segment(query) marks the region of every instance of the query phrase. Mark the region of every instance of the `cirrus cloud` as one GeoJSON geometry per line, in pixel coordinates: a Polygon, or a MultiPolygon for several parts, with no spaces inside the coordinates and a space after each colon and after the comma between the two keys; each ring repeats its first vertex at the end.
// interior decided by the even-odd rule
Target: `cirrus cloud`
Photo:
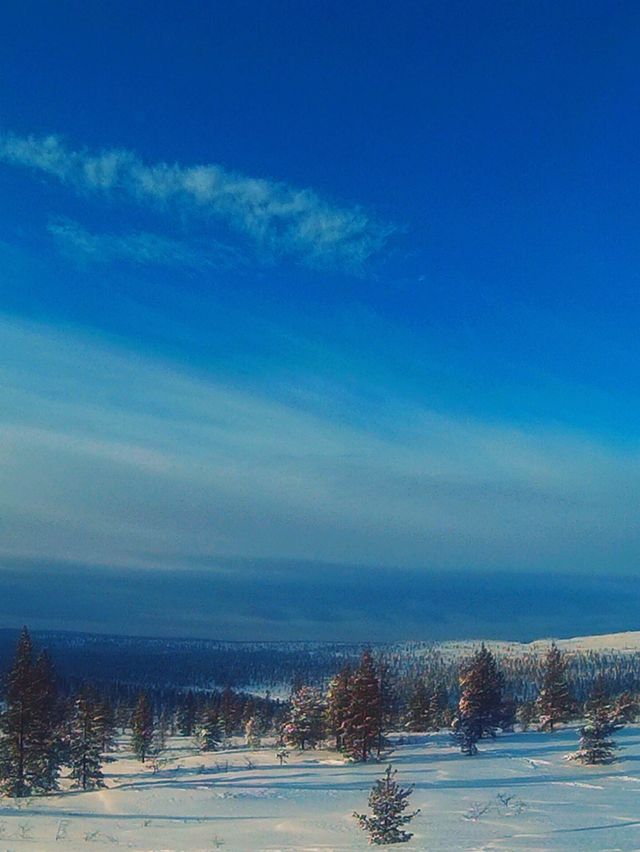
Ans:
{"type": "Polygon", "coordinates": [[[94,153],[84,149],[71,149],[56,135],[41,137],[0,134],[0,160],[12,165],[27,167],[45,174],[80,192],[125,199],[175,212],[184,211],[209,221],[222,223],[232,231],[245,237],[263,257],[278,258],[289,257],[311,267],[329,267],[360,273],[368,260],[385,246],[394,228],[377,220],[358,206],[343,207],[324,200],[312,190],[295,188],[283,182],[244,176],[217,164],[187,165],[163,163],[147,164],[133,152],[122,149],[112,149],[94,153]]]}
{"type": "Polygon", "coordinates": [[[79,262],[106,263],[117,261],[138,265],[149,265],[192,270],[224,269],[237,268],[244,265],[245,261],[241,254],[232,248],[221,243],[209,241],[205,247],[197,247],[153,233],[139,232],[125,234],[97,233],[90,232],[76,222],[66,219],[56,219],[49,222],[48,230],[61,252],[79,262]]]}

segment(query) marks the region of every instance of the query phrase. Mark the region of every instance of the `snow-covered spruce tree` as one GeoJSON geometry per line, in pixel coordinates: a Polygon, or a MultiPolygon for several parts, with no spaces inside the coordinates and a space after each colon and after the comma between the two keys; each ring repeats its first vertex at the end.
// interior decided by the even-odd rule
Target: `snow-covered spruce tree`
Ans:
{"type": "Polygon", "coordinates": [[[292,695],[290,711],[283,727],[283,734],[286,743],[302,750],[308,747],[314,748],[323,737],[324,709],[322,696],[318,689],[307,686],[302,686],[292,695]]]}
{"type": "Polygon", "coordinates": [[[478,753],[477,743],[480,739],[482,735],[482,730],[478,720],[471,718],[465,718],[457,716],[452,720],[451,731],[451,736],[454,742],[459,746],[461,753],[472,757],[478,753]]]}
{"type": "Polygon", "coordinates": [[[14,797],[21,797],[56,789],[61,751],[59,732],[56,726],[56,697],[54,673],[49,657],[42,654],[34,663],[32,643],[28,631],[24,627],[19,639],[13,665],[7,680],[5,707],[0,720],[0,787],[5,794],[14,797]]]}
{"type": "Polygon", "coordinates": [[[609,737],[617,726],[613,720],[611,707],[604,703],[599,705],[592,705],[587,712],[585,724],[580,728],[580,742],[578,751],[571,757],[584,764],[608,764],[614,761],[616,745],[609,737]]]}
{"type": "Polygon", "coordinates": [[[342,726],[341,738],[343,751],[356,761],[366,761],[377,747],[381,736],[382,713],[381,708],[380,684],[373,658],[369,650],[364,650],[359,665],[350,680],[349,689],[349,703],[342,726]]]}
{"type": "Polygon", "coordinates": [[[544,674],[536,704],[536,708],[539,720],[539,730],[552,732],[557,724],[566,722],[571,718],[575,703],[571,694],[566,674],[566,662],[563,655],[553,642],[546,656],[544,674]]]}
{"type": "Polygon", "coordinates": [[[494,737],[501,721],[502,711],[502,692],[503,678],[497,667],[494,656],[483,644],[470,660],[461,666],[459,680],[461,694],[459,699],[458,712],[452,723],[452,736],[464,754],[473,755],[477,753],[476,742],[486,736],[494,737]]]}
{"type": "Polygon", "coordinates": [[[198,747],[201,751],[206,752],[216,751],[220,746],[223,738],[222,728],[218,714],[213,707],[208,706],[204,711],[201,717],[197,738],[198,747]]]}
{"type": "Polygon", "coordinates": [[[431,727],[431,702],[432,696],[425,683],[422,678],[418,678],[415,684],[408,701],[405,725],[406,729],[413,732],[427,732],[431,727]]]}
{"type": "Polygon", "coordinates": [[[103,775],[101,770],[102,762],[101,754],[103,741],[102,714],[102,707],[89,692],[85,692],[76,697],[70,726],[69,751],[70,778],[74,779],[74,786],[83,790],[89,790],[104,786],[103,775]]]}
{"type": "Polygon", "coordinates": [[[138,700],[132,716],[132,734],[131,743],[134,754],[144,763],[146,758],[151,752],[154,734],[154,726],[153,711],[148,697],[145,693],[141,693],[138,700]]]}
{"type": "Polygon", "coordinates": [[[617,713],[615,702],[610,696],[606,679],[601,674],[594,682],[591,693],[584,706],[585,723],[580,730],[581,737],[579,748],[573,758],[585,764],[607,764],[613,762],[616,745],[609,737],[614,731],[623,727],[624,723],[617,713]]]}
{"type": "Polygon", "coordinates": [[[413,835],[402,828],[419,813],[419,809],[409,814],[404,813],[408,805],[408,799],[413,791],[413,787],[402,788],[395,779],[396,772],[389,764],[383,777],[375,782],[369,796],[369,806],[372,812],[370,816],[353,813],[363,829],[368,832],[370,844],[381,845],[389,845],[408,841],[413,835]]]}
{"type": "Polygon", "coordinates": [[[339,752],[342,748],[342,727],[346,718],[350,702],[350,691],[351,671],[348,666],[342,669],[329,683],[326,694],[326,709],[325,714],[327,734],[335,738],[335,747],[339,752]]]}

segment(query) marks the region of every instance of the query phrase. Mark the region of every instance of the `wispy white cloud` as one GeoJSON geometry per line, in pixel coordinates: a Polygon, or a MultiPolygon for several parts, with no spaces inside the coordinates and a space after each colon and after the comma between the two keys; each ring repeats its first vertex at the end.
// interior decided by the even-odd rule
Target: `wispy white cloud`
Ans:
{"type": "Polygon", "coordinates": [[[132,152],[118,149],[92,153],[84,149],[72,150],[58,136],[36,137],[5,134],[0,137],[0,159],[7,163],[32,168],[52,177],[79,191],[126,198],[167,209],[186,210],[195,215],[224,222],[231,229],[246,236],[262,254],[275,257],[290,256],[312,266],[337,267],[358,272],[373,255],[382,249],[394,228],[380,223],[359,207],[340,207],[324,200],[310,189],[298,189],[281,182],[243,176],[215,164],[188,166],[167,163],[147,164],[132,152]]]}
{"type": "Polygon", "coordinates": [[[330,417],[321,405],[304,409],[210,379],[196,377],[174,366],[54,329],[1,320],[0,325],[0,383],[3,388],[3,417],[0,433],[0,551],[18,556],[44,556],[129,565],[179,565],[183,553],[299,558],[395,565],[467,568],[630,570],[636,565],[640,533],[630,497],[640,486],[639,454],[548,427],[521,431],[510,426],[448,416],[416,406],[376,405],[364,427],[350,424],[347,417],[330,417]]]}
{"type": "Polygon", "coordinates": [[[138,232],[126,234],[91,233],[77,223],[67,219],[56,219],[49,222],[48,230],[63,253],[80,262],[105,263],[119,261],[139,265],[153,265],[192,270],[223,269],[236,268],[245,264],[244,258],[235,249],[210,240],[205,248],[199,249],[186,243],[149,232],[138,232]]]}

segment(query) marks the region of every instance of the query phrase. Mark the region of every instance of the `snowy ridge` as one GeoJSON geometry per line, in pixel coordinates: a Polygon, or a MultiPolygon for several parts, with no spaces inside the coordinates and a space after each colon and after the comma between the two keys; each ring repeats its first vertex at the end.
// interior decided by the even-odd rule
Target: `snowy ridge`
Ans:
{"type": "Polygon", "coordinates": [[[577,637],[563,639],[551,638],[538,639],[527,643],[503,640],[484,640],[479,638],[472,640],[456,640],[429,643],[419,642],[393,643],[389,648],[399,653],[417,654],[437,651],[446,657],[466,656],[471,653],[483,643],[496,654],[502,656],[519,656],[544,654],[553,642],[563,651],[600,652],[635,653],[640,652],[640,631],[629,631],[625,632],[577,637]]]}

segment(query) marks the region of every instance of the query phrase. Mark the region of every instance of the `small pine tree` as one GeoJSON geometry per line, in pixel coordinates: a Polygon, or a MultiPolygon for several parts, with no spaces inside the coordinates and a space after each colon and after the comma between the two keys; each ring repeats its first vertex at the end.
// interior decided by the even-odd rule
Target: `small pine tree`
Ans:
{"type": "Polygon", "coordinates": [[[617,718],[614,702],[609,696],[605,678],[601,674],[594,682],[591,694],[585,703],[585,723],[580,730],[581,737],[578,751],[571,757],[584,764],[607,764],[614,761],[616,745],[609,737],[617,729],[623,727],[621,720],[617,718]]]}
{"type": "Polygon", "coordinates": [[[472,757],[478,753],[477,743],[482,735],[481,727],[477,720],[470,718],[465,718],[457,717],[453,719],[451,735],[454,742],[459,746],[461,753],[472,757]]]}
{"type": "Polygon", "coordinates": [[[595,707],[588,712],[585,724],[580,729],[580,741],[579,748],[572,758],[584,764],[608,764],[614,761],[616,745],[610,736],[614,728],[609,710],[605,707],[595,707]]]}
{"type": "Polygon", "coordinates": [[[403,830],[402,826],[407,824],[419,813],[419,809],[409,814],[403,813],[408,805],[408,799],[413,791],[413,787],[402,788],[395,780],[396,771],[389,764],[382,779],[377,780],[369,795],[369,805],[372,811],[371,815],[352,814],[369,834],[369,843],[379,845],[388,845],[407,841],[414,835],[403,830]]]}
{"type": "Polygon", "coordinates": [[[207,707],[204,711],[202,715],[198,732],[198,746],[202,752],[210,752],[215,751],[220,747],[222,740],[222,729],[219,717],[216,711],[211,707],[207,707]]]}
{"type": "Polygon", "coordinates": [[[103,740],[102,715],[102,709],[90,693],[84,692],[75,699],[70,729],[69,753],[70,777],[75,780],[74,786],[83,790],[89,790],[105,786],[101,769],[101,751],[103,740]]]}
{"type": "Polygon", "coordinates": [[[307,686],[302,686],[292,695],[289,715],[283,727],[284,738],[287,743],[302,750],[309,746],[314,748],[323,737],[324,707],[322,697],[318,690],[307,686]]]}
{"type": "Polygon", "coordinates": [[[144,763],[146,758],[151,752],[154,734],[153,712],[149,699],[145,693],[141,693],[138,699],[132,718],[132,736],[131,743],[134,754],[144,763]]]}
{"type": "Polygon", "coordinates": [[[539,730],[552,732],[557,724],[567,722],[571,717],[575,703],[571,695],[566,675],[566,663],[563,655],[553,642],[545,658],[545,670],[536,705],[539,721],[539,730]]]}

